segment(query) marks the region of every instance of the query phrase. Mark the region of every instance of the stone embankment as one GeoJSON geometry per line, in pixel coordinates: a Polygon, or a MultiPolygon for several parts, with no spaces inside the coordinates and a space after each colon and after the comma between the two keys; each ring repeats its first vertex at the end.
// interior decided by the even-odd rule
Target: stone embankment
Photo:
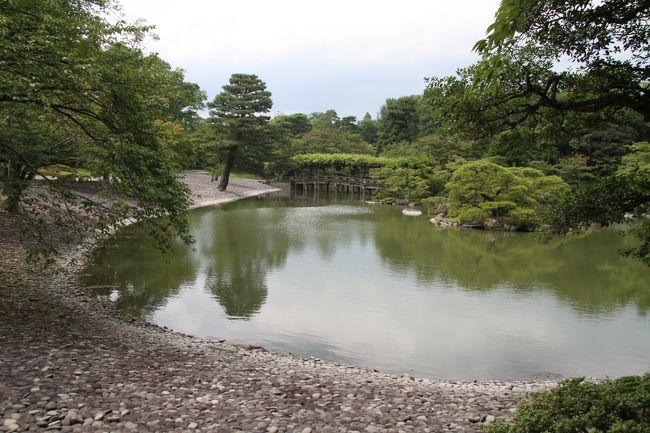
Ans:
{"type": "MultiPolygon", "coordinates": [[[[195,338],[170,331],[120,314],[111,304],[92,297],[76,284],[75,272],[56,273],[51,269],[39,269],[27,264],[16,230],[16,223],[8,214],[0,214],[0,431],[105,432],[312,432],[480,432],[486,424],[512,415],[516,405],[529,393],[555,386],[553,381],[510,382],[498,381],[435,381],[388,375],[367,369],[267,352],[259,348],[195,338]]],[[[258,194],[270,187],[254,181],[234,181],[230,193],[217,193],[204,174],[189,174],[186,179],[193,191],[196,205],[258,194]]]]}

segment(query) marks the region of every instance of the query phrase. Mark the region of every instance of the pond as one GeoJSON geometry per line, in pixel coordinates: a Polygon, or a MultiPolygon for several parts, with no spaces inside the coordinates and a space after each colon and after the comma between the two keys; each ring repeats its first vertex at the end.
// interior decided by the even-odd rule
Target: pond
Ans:
{"type": "Polygon", "coordinates": [[[288,197],[284,193],[191,212],[190,223],[195,245],[179,244],[165,256],[150,246],[138,225],[124,229],[95,252],[81,281],[100,296],[108,297],[124,311],[172,329],[199,336],[251,341],[278,352],[288,352],[428,378],[485,379],[526,379],[576,375],[600,377],[643,373],[650,370],[650,271],[641,264],[616,254],[627,240],[615,229],[542,242],[533,234],[437,229],[424,217],[403,217],[398,207],[288,197]]]}

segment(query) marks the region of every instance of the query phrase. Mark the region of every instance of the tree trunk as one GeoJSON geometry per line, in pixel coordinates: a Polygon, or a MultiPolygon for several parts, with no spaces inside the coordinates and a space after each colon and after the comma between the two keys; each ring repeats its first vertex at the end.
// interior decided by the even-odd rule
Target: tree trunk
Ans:
{"type": "Polygon", "coordinates": [[[225,191],[228,185],[230,173],[233,167],[235,159],[235,152],[231,150],[228,152],[218,187],[218,190],[225,191]]]}
{"type": "Polygon", "coordinates": [[[28,166],[22,166],[20,170],[20,177],[19,175],[20,180],[31,180],[32,177],[33,179],[33,175],[30,179],[30,173],[31,175],[32,171],[28,166]]]}
{"type": "Polygon", "coordinates": [[[3,192],[5,196],[4,206],[7,211],[14,213],[18,211],[23,192],[28,183],[20,178],[21,172],[21,165],[15,160],[11,160],[8,165],[7,175],[3,187],[3,192]]]}

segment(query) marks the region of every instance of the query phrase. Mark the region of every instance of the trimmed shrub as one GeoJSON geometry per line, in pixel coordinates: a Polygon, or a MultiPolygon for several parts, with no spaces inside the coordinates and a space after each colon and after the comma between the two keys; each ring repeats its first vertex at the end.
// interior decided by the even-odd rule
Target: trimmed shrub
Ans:
{"type": "Polygon", "coordinates": [[[571,379],[564,382],[557,388],[548,392],[533,394],[530,402],[519,407],[513,419],[507,422],[499,422],[486,428],[487,433],[629,433],[650,433],[650,373],[643,376],[633,376],[597,383],[588,382],[581,378],[571,379]]]}
{"type": "Polygon", "coordinates": [[[449,207],[448,216],[462,223],[470,222],[476,224],[492,218],[500,223],[514,226],[520,229],[528,229],[540,222],[542,209],[551,204],[570,187],[558,176],[547,176],[541,171],[531,168],[505,167],[484,160],[465,163],[455,170],[446,186],[449,192],[449,207]]]}

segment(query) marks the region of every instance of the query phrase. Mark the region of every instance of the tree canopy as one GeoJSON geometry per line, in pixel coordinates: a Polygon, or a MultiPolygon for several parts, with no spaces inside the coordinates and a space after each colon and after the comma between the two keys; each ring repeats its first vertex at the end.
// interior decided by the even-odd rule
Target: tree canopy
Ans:
{"type": "Polygon", "coordinates": [[[24,230],[42,241],[35,244],[50,252],[53,245],[47,241],[46,221],[57,222],[62,231],[76,239],[80,235],[79,226],[92,226],[96,235],[107,232],[126,218],[137,218],[149,220],[152,233],[162,248],[168,245],[177,233],[189,240],[185,218],[189,200],[188,191],[176,177],[171,166],[171,152],[164,139],[164,132],[175,123],[181,127],[189,122],[203,104],[204,94],[196,85],[185,82],[182,71],[173,69],[156,55],[145,55],[138,47],[150,28],[121,22],[108,22],[113,4],[104,0],[52,1],[42,0],[13,0],[0,3],[0,70],[4,71],[0,85],[0,122],[3,128],[0,144],[0,159],[5,167],[2,177],[6,208],[24,215],[24,230]],[[30,182],[44,165],[70,161],[96,167],[98,175],[104,178],[106,186],[129,198],[109,205],[104,200],[63,186],[59,182],[45,181],[46,193],[23,195],[30,182]],[[72,206],[80,207],[93,216],[78,218],[72,206]]]}
{"type": "Polygon", "coordinates": [[[650,67],[647,62],[650,55],[650,2],[646,0],[607,0],[596,2],[585,0],[503,0],[496,14],[495,21],[488,29],[487,37],[476,44],[475,49],[485,57],[479,67],[481,80],[486,80],[493,84],[499,83],[498,72],[511,59],[524,65],[553,60],[554,67],[535,80],[527,80],[512,88],[511,94],[530,98],[527,110],[534,111],[544,107],[560,110],[592,112],[614,107],[627,107],[640,113],[650,122],[650,67]],[[564,66],[570,61],[571,69],[564,66]]]}
{"type": "MultiPolygon", "coordinates": [[[[532,164],[536,161],[549,165],[578,184],[604,176],[586,189],[572,192],[562,199],[549,218],[556,232],[562,233],[586,227],[593,223],[606,224],[621,221],[625,213],[642,213],[648,202],[646,175],[637,168],[630,169],[628,157],[627,169],[616,173],[617,167],[631,148],[627,145],[645,139],[650,118],[650,43],[650,3],[646,0],[607,0],[596,2],[585,0],[503,0],[485,39],[478,41],[474,48],[484,57],[475,65],[458,71],[456,76],[430,79],[425,94],[445,132],[488,142],[493,155],[511,165],[532,164]]],[[[642,221],[636,230],[642,244],[631,253],[646,259],[650,237],[650,225],[642,221]]]]}
{"type": "Polygon", "coordinates": [[[218,188],[223,191],[228,187],[230,173],[232,169],[238,152],[246,154],[258,152],[263,144],[263,128],[271,117],[266,114],[272,107],[271,93],[266,90],[266,84],[255,75],[236,73],[231,76],[228,84],[223,86],[223,91],[216,96],[213,101],[209,103],[211,120],[215,128],[225,132],[226,139],[221,142],[221,148],[224,154],[224,166],[218,188]]]}
{"type": "Polygon", "coordinates": [[[486,161],[476,161],[464,164],[454,172],[447,186],[449,193],[449,216],[465,223],[482,225],[487,224],[489,219],[493,219],[500,223],[517,228],[523,226],[540,222],[542,218],[542,207],[551,204],[563,193],[569,191],[569,186],[558,176],[545,176],[543,172],[532,168],[508,168],[486,161]]]}

